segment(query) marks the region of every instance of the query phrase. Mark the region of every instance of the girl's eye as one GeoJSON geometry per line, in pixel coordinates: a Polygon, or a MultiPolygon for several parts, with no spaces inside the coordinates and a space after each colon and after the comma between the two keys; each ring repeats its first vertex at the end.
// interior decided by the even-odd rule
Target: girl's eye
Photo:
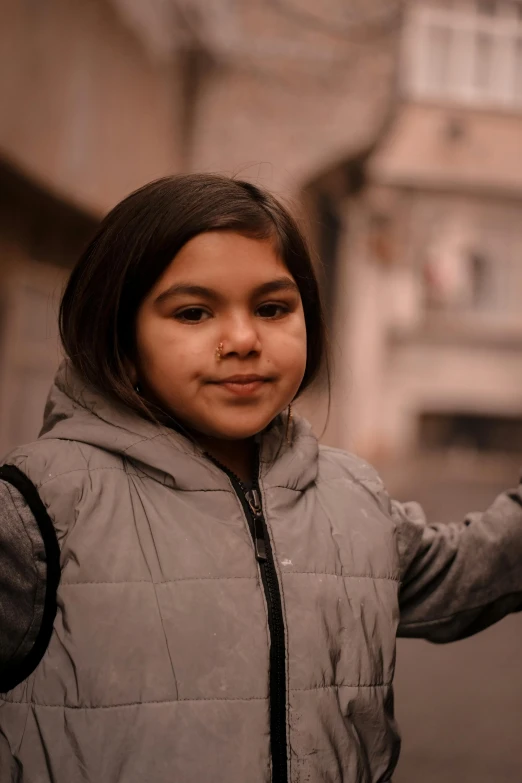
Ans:
{"type": "Polygon", "coordinates": [[[202,308],[198,307],[191,307],[179,312],[175,314],[176,319],[182,322],[189,323],[198,323],[207,318],[210,314],[202,308]]]}
{"type": "Polygon", "coordinates": [[[259,307],[257,312],[264,318],[271,319],[282,317],[284,315],[288,314],[289,310],[288,306],[280,303],[268,303],[259,307]]]}

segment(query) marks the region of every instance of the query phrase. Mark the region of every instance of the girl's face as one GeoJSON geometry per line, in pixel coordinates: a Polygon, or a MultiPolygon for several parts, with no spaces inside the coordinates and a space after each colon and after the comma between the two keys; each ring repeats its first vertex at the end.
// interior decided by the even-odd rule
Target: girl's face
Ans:
{"type": "Polygon", "coordinates": [[[259,432],[292,401],[301,383],[305,370],[307,345],[305,320],[299,291],[293,278],[276,253],[272,241],[251,239],[230,231],[215,231],[196,236],[181,249],[139,308],[136,326],[138,360],[135,373],[144,393],[190,427],[206,435],[227,440],[242,440],[259,432]]]}

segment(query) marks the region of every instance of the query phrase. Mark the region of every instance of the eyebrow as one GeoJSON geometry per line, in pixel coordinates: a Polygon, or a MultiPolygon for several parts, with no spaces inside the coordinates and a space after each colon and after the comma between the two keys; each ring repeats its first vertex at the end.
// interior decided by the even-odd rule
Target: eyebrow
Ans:
{"type": "MultiPolygon", "coordinates": [[[[220,294],[213,289],[203,286],[184,282],[172,285],[156,297],[154,304],[161,304],[172,297],[181,295],[199,297],[216,301],[222,298],[220,294]]],[[[253,296],[255,297],[277,292],[288,291],[299,294],[299,289],[295,282],[287,277],[280,277],[262,284],[253,290],[253,296]]]]}

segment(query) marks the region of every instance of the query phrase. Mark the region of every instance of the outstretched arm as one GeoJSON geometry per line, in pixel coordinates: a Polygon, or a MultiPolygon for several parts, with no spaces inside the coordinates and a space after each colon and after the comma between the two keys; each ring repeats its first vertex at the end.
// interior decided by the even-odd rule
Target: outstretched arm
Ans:
{"type": "Polygon", "coordinates": [[[398,635],[405,637],[420,637],[435,642],[449,642],[469,636],[487,627],[511,612],[522,610],[522,488],[519,484],[518,489],[501,494],[484,513],[471,513],[461,522],[449,524],[427,524],[424,513],[418,504],[392,502],[392,513],[397,523],[399,552],[401,560],[402,584],[400,594],[400,621],[398,635]]]}

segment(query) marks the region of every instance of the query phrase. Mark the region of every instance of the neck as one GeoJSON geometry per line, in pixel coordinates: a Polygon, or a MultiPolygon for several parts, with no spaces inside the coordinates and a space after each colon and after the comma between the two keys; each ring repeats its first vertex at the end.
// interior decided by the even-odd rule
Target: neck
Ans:
{"type": "Polygon", "coordinates": [[[170,417],[166,424],[198,444],[200,448],[233,473],[243,482],[251,482],[255,466],[255,442],[253,437],[240,440],[226,440],[212,437],[201,433],[194,429],[184,425],[179,421],[170,417]]]}
{"type": "Polygon", "coordinates": [[[242,482],[248,482],[253,478],[255,449],[254,439],[250,438],[245,440],[235,441],[220,440],[206,436],[198,436],[199,445],[215,459],[235,474],[242,482]]]}

